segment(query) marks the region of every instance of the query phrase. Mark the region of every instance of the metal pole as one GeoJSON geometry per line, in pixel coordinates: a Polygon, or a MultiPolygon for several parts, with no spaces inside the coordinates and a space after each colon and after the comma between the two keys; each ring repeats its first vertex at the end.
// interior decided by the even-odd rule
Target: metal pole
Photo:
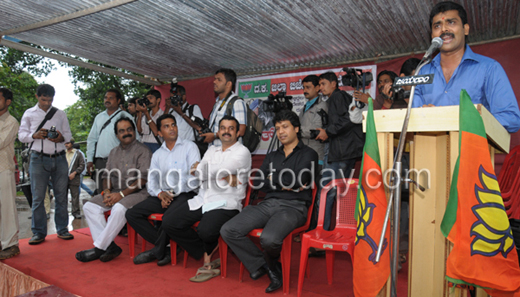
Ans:
{"type": "Polygon", "coordinates": [[[398,264],[399,244],[400,211],[401,195],[401,173],[402,165],[401,161],[395,162],[394,181],[394,207],[394,228],[393,241],[391,269],[391,296],[396,297],[397,295],[396,291],[397,283],[398,264]]]}

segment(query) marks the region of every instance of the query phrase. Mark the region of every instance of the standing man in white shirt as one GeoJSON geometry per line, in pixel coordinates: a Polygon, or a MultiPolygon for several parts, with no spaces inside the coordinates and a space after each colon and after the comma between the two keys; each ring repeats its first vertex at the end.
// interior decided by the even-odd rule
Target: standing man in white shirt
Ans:
{"type": "Polygon", "coordinates": [[[32,227],[33,237],[29,240],[29,244],[34,245],[43,242],[47,234],[47,220],[44,205],[45,192],[50,179],[52,180],[55,199],[55,221],[58,239],[74,239],[73,235],[68,232],[67,192],[68,178],[68,167],[65,155],[65,142],[69,142],[71,138],[71,133],[67,117],[64,112],[52,106],[55,90],[51,85],[43,84],[37,87],[36,97],[38,101],[37,105],[25,111],[22,118],[18,136],[20,141],[24,143],[31,143],[30,150],[30,166],[31,188],[33,196],[32,211],[32,227]]]}
{"type": "Polygon", "coordinates": [[[178,137],[178,128],[174,117],[170,114],[164,114],[156,120],[159,128],[159,135],[165,140],[160,148],[153,154],[147,180],[147,189],[150,196],[126,212],[126,219],[133,229],[147,241],[155,244],[156,248],[137,255],[134,259],[134,264],[143,264],[159,259],[158,265],[162,266],[171,262],[170,253],[166,247],[169,238],[161,227],[158,232],[148,221],[148,216],[154,213],[164,213],[163,220],[174,208],[196,195],[194,191],[195,186],[188,183],[190,177],[189,173],[192,165],[200,161],[200,155],[196,145],[192,142],[178,137]]]}
{"type": "MultiPolygon", "coordinates": [[[[120,142],[113,132],[114,130],[114,124],[119,118],[124,117],[133,118],[128,112],[121,110],[119,106],[123,99],[120,91],[116,89],[108,89],[104,98],[104,104],[106,110],[96,116],[87,140],[87,172],[96,182],[97,193],[101,193],[103,182],[99,174],[99,170],[104,169],[110,152],[114,147],[118,146],[120,142]],[[92,175],[95,166],[96,174],[92,175]]],[[[139,135],[136,139],[140,140],[139,135]]]]}
{"type": "Polygon", "coordinates": [[[18,244],[19,227],[17,210],[15,201],[16,197],[15,169],[14,156],[15,156],[14,145],[19,126],[17,120],[10,114],[8,110],[13,98],[13,93],[9,90],[5,88],[0,88],[0,183],[0,260],[8,259],[19,254],[20,250],[18,244]]]}
{"type": "Polygon", "coordinates": [[[191,119],[192,116],[198,117],[200,120],[204,119],[200,107],[196,104],[190,105],[187,100],[186,90],[183,86],[174,84],[173,83],[170,92],[171,98],[175,95],[179,96],[182,100],[182,104],[173,105],[171,99],[167,99],[165,102],[165,111],[167,111],[175,117],[177,124],[179,137],[186,140],[195,141],[195,135],[201,128],[194,122],[191,119]]]}
{"type": "Polygon", "coordinates": [[[245,197],[248,180],[248,174],[251,167],[251,155],[248,149],[237,141],[238,137],[239,122],[233,117],[225,116],[220,120],[218,134],[223,146],[210,146],[208,150],[200,163],[195,163],[191,169],[192,175],[197,175],[201,183],[198,195],[188,201],[184,202],[163,218],[162,227],[170,238],[176,242],[192,256],[197,259],[204,257],[204,264],[190,280],[196,282],[202,282],[210,279],[220,274],[217,265],[210,263],[212,257],[218,246],[218,239],[220,235],[220,229],[224,223],[239,213],[242,208],[242,201],[245,197]],[[196,231],[191,226],[200,220],[196,231]]]}
{"type": "Polygon", "coordinates": [[[136,110],[138,111],[136,120],[137,124],[137,129],[138,133],[142,136],[142,141],[153,153],[162,145],[162,140],[158,134],[158,130],[156,124],[157,119],[163,114],[163,110],[160,107],[161,97],[161,93],[156,90],[151,90],[146,93],[145,97],[149,102],[149,104],[140,104],[142,99],[138,99],[136,102],[136,110]]]}
{"type": "MultiPolygon", "coordinates": [[[[233,91],[235,87],[237,75],[232,69],[223,68],[216,71],[214,82],[214,91],[218,96],[210,116],[209,124],[212,131],[211,133],[205,133],[200,135],[205,137],[204,143],[205,142],[211,145],[221,145],[221,140],[216,136],[219,129],[218,124],[220,120],[226,115],[227,107],[232,99],[237,96],[233,91]]],[[[247,109],[244,100],[235,100],[233,104],[232,112],[231,116],[235,117],[239,122],[240,126],[238,136],[241,137],[245,134],[247,122],[247,109]]]]}

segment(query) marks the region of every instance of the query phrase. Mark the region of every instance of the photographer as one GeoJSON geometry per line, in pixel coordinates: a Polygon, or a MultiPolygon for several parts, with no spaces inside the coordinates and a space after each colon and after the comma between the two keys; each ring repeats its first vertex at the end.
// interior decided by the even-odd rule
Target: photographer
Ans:
{"type": "Polygon", "coordinates": [[[136,123],[138,132],[142,137],[142,141],[153,153],[161,146],[162,142],[158,135],[158,130],[156,124],[156,120],[163,114],[163,110],[160,109],[161,93],[156,90],[149,90],[142,99],[137,100],[136,109],[138,111],[136,123]],[[150,108],[150,111],[147,109],[150,108]]]}
{"type": "Polygon", "coordinates": [[[129,98],[128,103],[127,112],[131,114],[134,118],[134,122],[136,118],[138,113],[136,109],[136,104],[138,99],[139,99],[138,97],[134,97],[130,99],[129,98]]]}
{"type": "Polygon", "coordinates": [[[172,83],[170,90],[170,98],[165,101],[165,111],[175,117],[178,127],[179,133],[179,137],[186,140],[195,141],[195,135],[197,135],[200,128],[190,117],[196,117],[200,119],[204,119],[199,106],[195,104],[191,106],[187,101],[186,89],[183,86],[172,83]]]}
{"type": "MultiPolygon", "coordinates": [[[[201,134],[201,136],[205,137],[204,142],[216,145],[221,146],[221,143],[217,136],[219,122],[226,114],[228,104],[237,95],[232,91],[235,87],[236,79],[236,73],[231,69],[222,68],[217,70],[214,77],[214,91],[218,96],[210,116],[210,128],[212,132],[201,134]]],[[[231,116],[235,117],[239,122],[240,126],[238,135],[239,137],[239,142],[242,143],[241,137],[245,134],[247,121],[247,109],[244,100],[235,100],[233,106],[231,116]]]]}
{"type": "MultiPolygon", "coordinates": [[[[384,109],[407,108],[407,100],[395,100],[394,96],[394,92],[392,90],[392,85],[397,75],[395,72],[384,70],[378,74],[377,79],[377,88],[379,93],[376,97],[373,103],[374,105],[374,110],[384,109]]],[[[369,94],[358,91],[354,91],[353,96],[355,100],[368,104],[368,98],[370,98],[369,94]]]]}
{"type": "MultiPolygon", "coordinates": [[[[327,72],[319,76],[320,89],[322,94],[329,97],[327,101],[329,109],[329,124],[325,129],[317,128],[321,131],[316,139],[324,141],[330,139],[328,155],[325,157],[323,177],[319,184],[322,189],[331,180],[350,176],[357,160],[362,156],[365,139],[361,124],[352,122],[350,118],[349,109],[353,100],[352,96],[345,92],[338,89],[338,80],[335,72],[327,72]]],[[[332,190],[327,193],[327,198],[324,223],[324,229],[329,230],[333,205],[336,198],[336,192],[332,190]]]]}
{"type": "Polygon", "coordinates": [[[320,91],[319,78],[315,75],[310,75],[305,77],[302,81],[304,96],[307,100],[299,115],[299,117],[301,124],[301,141],[306,145],[312,148],[318,153],[319,161],[319,165],[323,166],[325,143],[315,139],[320,131],[315,128],[325,128],[324,121],[328,122],[328,108],[327,104],[319,93],[320,91]]]}
{"type": "Polygon", "coordinates": [[[18,135],[20,141],[24,143],[31,143],[30,166],[31,187],[33,196],[32,209],[32,228],[33,236],[29,241],[29,245],[35,245],[44,241],[47,234],[47,222],[44,204],[45,193],[49,182],[51,178],[55,197],[55,223],[58,238],[67,240],[74,239],[73,235],[68,232],[67,191],[68,180],[67,165],[64,142],[69,142],[71,138],[71,133],[66,114],[62,111],[52,106],[55,90],[51,85],[43,84],[37,87],[36,97],[38,102],[34,107],[27,109],[22,117],[18,135]]]}

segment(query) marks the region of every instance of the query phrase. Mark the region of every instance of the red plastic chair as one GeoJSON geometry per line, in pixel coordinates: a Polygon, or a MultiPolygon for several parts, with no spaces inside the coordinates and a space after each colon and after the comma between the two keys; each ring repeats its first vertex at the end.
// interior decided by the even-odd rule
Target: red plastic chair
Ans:
{"type": "MultiPolygon", "coordinates": [[[[219,239],[219,254],[221,261],[221,277],[224,278],[227,276],[227,256],[228,246],[220,236],[219,239]]],[[[128,233],[130,249],[130,254],[133,259],[135,253],[134,249],[137,232],[128,224],[128,233]]],[[[177,244],[174,240],[170,240],[170,248],[172,261],[172,265],[177,265],[177,244]]],[[[251,188],[251,183],[249,183],[246,190],[246,196],[244,200],[244,205],[248,205],[250,198],[252,189],[251,188]]],[[[158,221],[162,221],[163,214],[153,214],[148,217],[148,220],[152,223],[153,220],[158,221]]],[[[188,253],[184,251],[183,267],[186,268],[187,266],[188,253]]],[[[143,253],[146,248],[146,242],[143,238],[142,251],[143,253]]],[[[192,227],[195,228],[200,222],[196,222],[192,227]]]]}
{"type": "Polygon", "coordinates": [[[306,268],[308,269],[308,255],[310,246],[326,250],[326,260],[328,285],[332,284],[333,278],[334,261],[335,251],[344,251],[348,252],[353,260],[354,252],[356,229],[357,224],[354,216],[356,203],[358,179],[337,179],[330,182],[325,188],[330,188],[337,187],[336,210],[336,225],[334,230],[328,231],[323,228],[327,191],[322,191],[320,199],[318,223],[316,229],[310,231],[304,234],[301,239],[302,250],[301,250],[299,276],[298,281],[298,297],[300,297],[302,292],[304,276],[306,268]]]}
{"type": "MultiPolygon", "coordinates": [[[[295,235],[300,235],[308,229],[310,225],[317,189],[316,185],[314,183],[312,191],[312,202],[308,209],[307,218],[306,223],[302,226],[295,229],[283,240],[281,252],[280,257],[282,267],[283,287],[283,292],[285,296],[289,293],[290,275],[290,270],[291,256],[293,237],[295,235]]],[[[258,229],[254,229],[249,232],[249,236],[259,238],[263,231],[262,227],[258,229]]],[[[239,281],[242,282],[243,276],[244,266],[241,261],[240,266],[239,281]]]]}
{"type": "MultiPolygon", "coordinates": [[[[134,246],[136,242],[136,232],[127,222],[127,232],[128,236],[129,248],[130,257],[133,258],[135,254],[135,246],[134,246]]],[[[107,210],[109,211],[104,212],[105,220],[107,220],[111,213],[111,210],[107,210]]],[[[143,238],[143,252],[145,247],[145,242],[143,238]]]]}

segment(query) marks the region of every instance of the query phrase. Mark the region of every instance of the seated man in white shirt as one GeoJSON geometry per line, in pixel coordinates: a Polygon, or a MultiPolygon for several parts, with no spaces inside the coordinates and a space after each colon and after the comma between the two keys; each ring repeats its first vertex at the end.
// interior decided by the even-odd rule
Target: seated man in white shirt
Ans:
{"type": "Polygon", "coordinates": [[[176,242],[192,256],[197,259],[204,257],[204,264],[190,280],[196,282],[202,282],[210,279],[220,274],[219,264],[210,263],[212,255],[218,249],[218,239],[220,235],[220,229],[223,224],[240,212],[242,208],[242,201],[245,197],[249,171],[251,167],[251,155],[248,149],[238,141],[239,122],[233,117],[225,116],[220,120],[218,134],[223,146],[210,146],[201,162],[193,164],[191,172],[198,177],[201,182],[199,194],[193,198],[183,203],[168,214],[170,219],[163,219],[162,228],[170,238],[176,242]],[[196,229],[192,228],[193,224],[200,221],[196,229]]]}
{"type": "Polygon", "coordinates": [[[155,244],[156,248],[137,255],[134,259],[134,264],[143,264],[159,259],[158,266],[167,265],[171,260],[170,253],[166,246],[169,239],[161,227],[157,231],[148,220],[148,216],[155,213],[163,213],[163,224],[167,224],[171,213],[175,208],[195,195],[195,193],[188,183],[190,169],[193,164],[200,161],[200,156],[197,146],[192,142],[178,137],[178,130],[174,116],[170,114],[164,114],[157,119],[158,134],[165,140],[160,148],[153,154],[147,181],[147,189],[150,196],[126,212],[127,221],[133,229],[147,241],[155,244]]]}

